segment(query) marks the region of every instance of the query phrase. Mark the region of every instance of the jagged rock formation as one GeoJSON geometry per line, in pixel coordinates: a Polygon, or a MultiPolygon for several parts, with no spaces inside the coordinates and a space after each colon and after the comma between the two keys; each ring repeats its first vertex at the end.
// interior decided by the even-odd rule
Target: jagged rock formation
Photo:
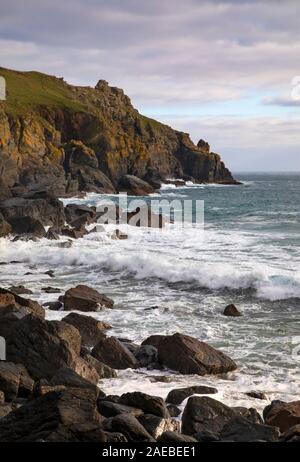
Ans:
{"type": "Polygon", "coordinates": [[[196,147],[188,136],[156,121],[143,116],[133,107],[129,99],[121,89],[110,87],[106,81],[100,80],[95,88],[70,86],[62,79],[35,72],[18,72],[0,68],[0,75],[6,79],[7,89],[7,100],[0,103],[0,201],[13,196],[22,195],[27,191],[46,189],[58,195],[71,194],[81,191],[115,192],[122,177],[129,174],[150,182],[156,189],[160,179],[168,177],[193,177],[197,181],[234,183],[231,173],[226,169],[218,154],[210,153],[208,144],[202,141],[196,147]]]}

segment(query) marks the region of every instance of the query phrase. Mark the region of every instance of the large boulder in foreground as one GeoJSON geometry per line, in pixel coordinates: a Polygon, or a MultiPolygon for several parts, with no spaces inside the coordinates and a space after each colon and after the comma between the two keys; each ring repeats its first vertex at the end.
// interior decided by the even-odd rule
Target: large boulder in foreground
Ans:
{"type": "Polygon", "coordinates": [[[259,441],[268,442],[274,442],[278,441],[280,436],[280,432],[278,428],[251,422],[243,417],[241,416],[236,416],[225,424],[220,434],[221,441],[246,442],[255,442],[259,441]]]}
{"type": "Polygon", "coordinates": [[[215,374],[224,373],[235,370],[237,366],[233,360],[220,351],[192,337],[178,333],[171,336],[165,336],[161,338],[157,345],[158,351],[158,360],[164,366],[184,374],[197,374],[202,376],[206,374],[215,374]]]}
{"type": "Polygon", "coordinates": [[[30,375],[36,380],[43,378],[50,378],[62,367],[72,367],[76,359],[80,352],[81,344],[81,338],[77,329],[69,324],[59,321],[47,321],[35,316],[29,315],[17,322],[11,332],[7,340],[6,346],[7,350],[7,360],[10,361],[23,364],[27,369],[30,375]]]}
{"type": "Polygon", "coordinates": [[[23,365],[19,364],[15,364],[7,361],[0,361],[0,389],[4,394],[6,401],[10,401],[16,399],[17,397],[22,398],[28,397],[31,393],[33,389],[34,382],[29,375],[26,369],[23,365]]]}
{"type": "Polygon", "coordinates": [[[103,321],[99,321],[91,316],[82,315],[78,313],[73,312],[64,317],[63,321],[77,328],[81,334],[83,346],[92,347],[105,335],[105,330],[110,328],[111,326],[103,321]]]}
{"type": "Polygon", "coordinates": [[[89,287],[85,285],[79,285],[74,288],[69,289],[64,296],[64,310],[69,311],[81,311],[85,312],[98,311],[104,308],[112,308],[114,304],[113,300],[103,294],[101,294],[96,290],[89,287]]]}
{"type": "Polygon", "coordinates": [[[226,423],[232,419],[237,415],[235,411],[229,407],[218,401],[206,396],[202,397],[195,396],[189,398],[182,417],[182,432],[188,435],[192,435],[206,431],[216,434],[220,433],[226,423]]]}
{"type": "Polygon", "coordinates": [[[116,338],[114,337],[109,337],[107,338],[103,337],[95,346],[92,351],[92,356],[96,358],[99,361],[105,364],[114,369],[118,369],[137,368],[138,363],[134,355],[129,351],[127,347],[116,338]]]}
{"type": "Polygon", "coordinates": [[[265,408],[263,413],[265,422],[268,425],[279,427],[282,433],[285,432],[295,425],[300,425],[300,401],[296,401],[287,403],[280,401],[273,401],[270,405],[265,408]]]}
{"type": "Polygon", "coordinates": [[[83,388],[78,388],[56,392],[51,392],[26,404],[0,420],[0,442],[101,442],[106,440],[101,424],[102,419],[97,410],[96,401],[96,396],[94,390],[83,388]]]}

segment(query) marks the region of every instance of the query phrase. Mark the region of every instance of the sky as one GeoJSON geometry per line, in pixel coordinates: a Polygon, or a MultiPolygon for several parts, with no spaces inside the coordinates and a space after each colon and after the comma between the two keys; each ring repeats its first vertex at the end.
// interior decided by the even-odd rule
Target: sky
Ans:
{"type": "Polygon", "coordinates": [[[111,85],[123,88],[139,111],[190,134],[196,143],[201,137],[209,142],[214,153],[219,151],[231,171],[300,171],[300,0],[290,0],[111,0],[0,0],[0,66],[21,70],[36,70],[63,77],[71,84],[94,86],[100,78],[107,80],[111,85]]]}

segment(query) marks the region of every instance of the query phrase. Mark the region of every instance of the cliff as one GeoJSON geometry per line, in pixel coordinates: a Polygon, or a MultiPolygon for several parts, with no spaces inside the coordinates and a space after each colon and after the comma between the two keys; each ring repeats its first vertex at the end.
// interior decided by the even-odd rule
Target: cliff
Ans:
{"type": "Polygon", "coordinates": [[[201,140],[196,147],[187,134],[176,131],[165,125],[141,115],[132,105],[130,100],[121,89],[110,87],[106,81],[100,80],[95,88],[71,86],[62,79],[36,72],[19,72],[0,68],[0,75],[5,78],[7,87],[7,100],[0,102],[0,200],[29,191],[45,189],[58,195],[73,194],[79,191],[112,192],[119,190],[124,180],[124,175],[133,175],[157,187],[164,178],[171,177],[191,178],[198,182],[212,182],[235,183],[230,172],[224,165],[219,155],[210,152],[209,145],[201,140]]]}

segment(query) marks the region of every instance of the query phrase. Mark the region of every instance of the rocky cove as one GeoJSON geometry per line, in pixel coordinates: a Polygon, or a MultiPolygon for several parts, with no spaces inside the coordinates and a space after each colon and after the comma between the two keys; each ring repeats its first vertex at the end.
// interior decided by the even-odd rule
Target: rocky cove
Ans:
{"type": "MultiPolygon", "coordinates": [[[[0,442],[53,441],[88,442],[153,442],[276,441],[299,441],[300,409],[299,401],[287,402],[277,400],[264,407],[265,395],[259,390],[248,390],[248,395],[264,408],[262,415],[254,408],[226,405],[213,397],[218,391],[216,387],[204,385],[201,381],[206,376],[227,377],[233,371],[239,372],[239,362],[217,348],[175,329],[168,335],[155,332],[139,343],[109,333],[114,326],[104,320],[99,321],[93,314],[114,310],[114,296],[90,284],[77,284],[65,291],[51,284],[56,272],[51,267],[42,276],[50,282],[41,288],[41,293],[50,299],[42,304],[31,297],[31,292],[22,279],[0,288],[0,335],[6,339],[6,360],[0,361],[0,442]],[[158,375],[162,370],[166,379],[174,371],[179,374],[199,376],[199,384],[169,390],[166,399],[139,391],[111,393],[105,384],[117,379],[119,374],[144,368],[158,375]],[[61,320],[49,320],[49,313],[59,313],[61,320]]],[[[99,216],[96,208],[69,201],[66,205],[58,198],[90,193],[111,194],[122,191],[134,196],[145,196],[157,192],[163,183],[175,177],[174,187],[189,181],[204,184],[214,183],[238,185],[217,154],[211,153],[209,145],[201,139],[196,147],[188,136],[141,115],[135,110],[122,90],[111,87],[101,79],[94,89],[70,86],[60,79],[37,73],[23,73],[0,69],[7,80],[8,100],[0,106],[0,238],[16,246],[21,242],[34,243],[44,239],[59,246],[66,252],[81,238],[91,238],[102,229],[97,228],[99,216]]],[[[0,258],[1,268],[28,265],[26,272],[36,271],[27,261],[19,261],[17,252],[14,261],[0,258]]],[[[224,316],[240,317],[239,309],[232,304],[224,307],[224,316]]],[[[129,237],[118,227],[110,237],[121,242],[129,237]]],[[[156,214],[150,209],[146,212],[151,219],[156,214]]],[[[159,227],[165,226],[164,219],[160,216],[159,227]]],[[[119,209],[117,219],[124,212],[119,209]]],[[[64,286],[64,274],[60,284],[64,286]]]]}

